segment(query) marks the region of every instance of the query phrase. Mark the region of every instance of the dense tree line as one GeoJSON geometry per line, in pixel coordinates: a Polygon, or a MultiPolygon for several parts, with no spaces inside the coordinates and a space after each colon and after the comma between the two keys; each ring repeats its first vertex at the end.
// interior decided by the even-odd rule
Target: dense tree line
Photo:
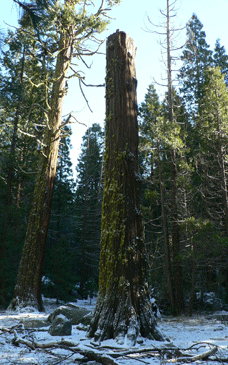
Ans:
{"type": "Polygon", "coordinates": [[[182,64],[178,74],[179,85],[173,92],[173,115],[172,124],[169,116],[167,95],[164,100],[160,101],[153,84],[149,86],[144,102],[140,105],[139,112],[141,131],[141,148],[142,170],[144,185],[144,204],[146,227],[146,234],[150,257],[152,282],[156,283],[157,289],[163,292],[163,297],[167,296],[173,312],[179,313],[186,309],[191,311],[203,302],[204,293],[212,291],[222,299],[227,301],[227,245],[228,241],[227,232],[227,87],[226,83],[227,75],[227,57],[224,47],[217,41],[213,52],[209,48],[203,26],[194,14],[187,25],[187,40],[181,56],[182,64]],[[182,293],[183,302],[181,306],[174,300],[177,293],[176,280],[177,276],[176,269],[177,263],[180,270],[179,274],[180,280],[178,286],[182,293]],[[173,237],[173,228],[174,222],[177,228],[176,233],[173,237]],[[170,168],[170,164],[175,166],[175,175],[170,168]],[[165,270],[166,276],[163,280],[159,280],[165,270]],[[175,216],[173,213],[174,198],[175,200],[175,216]],[[173,187],[175,183],[175,196],[173,196],[173,187]]]}
{"type": "MultiPolygon", "coordinates": [[[[209,47],[203,27],[197,16],[193,15],[187,25],[186,43],[181,55],[181,66],[178,73],[178,87],[169,90],[172,94],[172,117],[170,118],[170,104],[168,92],[163,100],[159,99],[155,85],[149,85],[144,101],[139,107],[140,135],[140,154],[139,159],[142,178],[143,209],[150,281],[160,305],[176,314],[186,310],[193,311],[202,305],[205,293],[214,292],[224,303],[228,303],[227,269],[228,231],[227,162],[228,127],[228,55],[218,39],[213,52],[209,47]]],[[[10,30],[4,40],[4,46],[1,51],[0,114],[0,305],[5,308],[12,298],[33,200],[35,184],[40,166],[41,156],[46,154],[48,122],[50,118],[46,113],[51,97],[50,89],[56,79],[56,62],[45,46],[53,51],[57,41],[53,32],[54,13],[50,24],[43,15],[43,28],[49,31],[45,35],[38,34],[25,15],[21,21],[21,26],[14,32],[10,30]]],[[[103,161],[104,133],[98,123],[85,131],[77,167],[77,178],[75,183],[69,154],[71,129],[61,118],[61,135],[58,153],[58,164],[53,195],[42,284],[42,293],[66,300],[77,297],[87,297],[97,291],[102,197],[103,185],[103,161]]],[[[94,19],[87,18],[88,26],[92,28],[94,19]]],[[[42,21],[36,17],[31,19],[35,22],[42,21]]],[[[98,22],[97,27],[105,25],[98,22]]],[[[44,14],[49,9],[43,9],[44,14]]]]}

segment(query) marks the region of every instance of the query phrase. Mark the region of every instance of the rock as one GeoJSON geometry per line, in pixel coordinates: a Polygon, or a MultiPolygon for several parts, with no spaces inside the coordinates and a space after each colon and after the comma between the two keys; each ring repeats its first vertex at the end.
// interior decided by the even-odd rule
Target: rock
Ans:
{"type": "Polygon", "coordinates": [[[228,321],[228,312],[227,314],[221,313],[215,313],[213,314],[212,314],[206,317],[208,320],[212,320],[214,319],[221,322],[223,324],[227,325],[228,321]]]}
{"type": "Polygon", "coordinates": [[[62,315],[57,315],[50,327],[48,331],[50,335],[55,336],[66,336],[71,335],[72,331],[72,325],[70,321],[64,316],[62,315]]]}
{"type": "Polygon", "coordinates": [[[222,321],[220,322],[226,324],[228,323],[228,315],[226,314],[221,314],[219,315],[218,313],[217,317],[217,321],[218,320],[222,321]]]}
{"type": "Polygon", "coordinates": [[[52,323],[57,316],[61,314],[69,319],[72,325],[76,325],[80,323],[86,324],[86,325],[90,323],[92,316],[90,311],[84,308],[70,304],[66,305],[64,305],[57,308],[54,312],[49,315],[48,320],[48,321],[52,323]]]}
{"type": "Polygon", "coordinates": [[[46,320],[40,319],[26,319],[22,320],[23,325],[24,323],[24,328],[27,329],[31,329],[38,328],[47,327],[51,324],[46,320]]]}
{"type": "Polygon", "coordinates": [[[81,323],[86,326],[90,325],[91,321],[93,317],[93,313],[91,312],[88,313],[88,314],[82,317],[80,323],[81,323]]]}

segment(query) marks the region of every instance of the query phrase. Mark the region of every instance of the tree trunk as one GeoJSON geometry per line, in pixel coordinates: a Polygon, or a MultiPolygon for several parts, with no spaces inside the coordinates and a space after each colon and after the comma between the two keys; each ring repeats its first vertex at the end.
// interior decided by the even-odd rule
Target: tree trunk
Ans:
{"type": "Polygon", "coordinates": [[[44,151],[41,153],[39,163],[32,206],[28,220],[27,230],[14,293],[14,298],[10,304],[10,308],[14,309],[14,307],[31,305],[36,307],[41,311],[43,308],[41,294],[41,283],[43,268],[47,235],[50,219],[51,208],[53,191],[57,165],[59,144],[61,132],[62,114],[62,106],[65,93],[66,74],[70,61],[70,43],[72,40],[62,35],[59,46],[60,51],[57,58],[54,80],[49,110],[47,117],[47,125],[44,151]]]}
{"type": "MultiPolygon", "coordinates": [[[[182,278],[182,276],[179,253],[180,255],[180,238],[178,218],[177,199],[176,172],[176,154],[174,149],[170,149],[170,166],[171,188],[171,228],[173,260],[173,270],[175,301],[175,310],[176,314],[180,314],[183,308],[182,278]]],[[[170,4],[169,0],[167,0],[167,68],[168,90],[168,105],[169,121],[172,126],[174,121],[173,98],[172,75],[172,71],[171,64],[172,66],[171,47],[170,20],[170,4]]]]}
{"type": "Polygon", "coordinates": [[[135,344],[138,334],[162,341],[162,337],[157,328],[150,301],[146,273],[146,253],[144,241],[144,230],[141,213],[141,185],[138,167],[138,134],[137,111],[135,67],[135,48],[133,40],[123,32],[118,31],[108,37],[107,44],[106,107],[106,139],[105,162],[105,176],[102,211],[101,236],[101,247],[99,273],[99,294],[92,322],[88,334],[96,340],[102,340],[115,337],[119,343],[123,343],[125,334],[131,343],[135,344]]]}
{"type": "MultiPolygon", "coordinates": [[[[81,271],[80,286],[79,293],[82,297],[86,299],[85,286],[87,278],[88,272],[88,264],[86,258],[86,250],[87,220],[87,213],[88,193],[88,160],[90,144],[90,129],[88,129],[87,146],[87,151],[85,167],[86,171],[85,172],[85,187],[84,204],[83,221],[82,236],[81,257],[81,271]]],[[[92,249],[91,252],[93,252],[92,249]]]]}
{"type": "Polygon", "coordinates": [[[178,218],[177,197],[176,174],[176,163],[175,152],[171,151],[170,155],[171,159],[170,165],[171,187],[171,229],[172,243],[173,265],[174,288],[175,298],[175,314],[177,315],[181,313],[183,309],[183,294],[182,285],[183,287],[182,278],[182,270],[180,262],[180,240],[179,225],[178,218]]]}
{"type": "Polygon", "coordinates": [[[159,183],[160,184],[161,206],[162,216],[162,220],[164,236],[164,240],[165,262],[165,272],[167,281],[167,285],[169,294],[170,301],[173,312],[174,311],[175,305],[175,294],[173,288],[173,279],[171,262],[170,255],[170,251],[169,236],[168,229],[166,212],[165,207],[165,192],[164,181],[162,172],[161,157],[160,147],[159,142],[157,143],[158,159],[159,183]]]}

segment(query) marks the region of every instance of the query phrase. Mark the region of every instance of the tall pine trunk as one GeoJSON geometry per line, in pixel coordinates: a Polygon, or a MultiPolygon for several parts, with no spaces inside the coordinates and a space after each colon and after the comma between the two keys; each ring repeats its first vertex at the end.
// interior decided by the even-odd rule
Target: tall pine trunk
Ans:
{"type": "Polygon", "coordinates": [[[172,248],[173,269],[174,287],[174,313],[177,315],[181,313],[183,309],[183,293],[182,286],[183,288],[182,275],[182,270],[180,260],[180,232],[178,216],[177,196],[176,171],[176,162],[175,151],[171,151],[170,156],[171,159],[170,164],[171,189],[171,226],[172,248]]]}
{"type": "MultiPolygon", "coordinates": [[[[180,262],[180,237],[178,217],[177,197],[176,168],[176,153],[173,147],[170,151],[170,166],[171,188],[171,231],[172,243],[173,263],[173,267],[174,297],[174,311],[177,315],[182,311],[183,307],[182,277],[181,267],[180,262]]],[[[170,15],[170,2],[171,1],[167,0],[167,54],[167,69],[168,91],[168,109],[169,121],[172,126],[174,122],[173,93],[172,80],[172,63],[171,50],[170,15]]]]}
{"type": "Polygon", "coordinates": [[[24,306],[31,305],[36,307],[41,311],[43,308],[41,294],[41,283],[44,261],[47,236],[50,219],[52,198],[58,158],[59,143],[61,134],[62,112],[62,107],[65,93],[66,75],[70,61],[70,42],[73,41],[62,34],[59,45],[60,51],[57,58],[54,80],[51,97],[49,111],[47,117],[47,124],[45,142],[45,146],[40,156],[32,206],[29,216],[26,235],[16,283],[14,293],[14,298],[9,307],[24,306]]]}
{"type": "Polygon", "coordinates": [[[138,166],[138,133],[137,112],[135,62],[135,48],[133,40],[123,32],[118,31],[108,37],[107,43],[106,106],[106,139],[105,162],[105,176],[102,211],[101,236],[100,246],[101,246],[99,273],[99,294],[92,322],[88,334],[89,336],[101,341],[110,338],[116,338],[119,343],[123,343],[125,334],[131,343],[135,343],[138,335],[161,340],[162,336],[157,329],[149,297],[147,278],[146,250],[144,240],[144,230],[141,212],[141,184],[138,166]]]}
{"type": "Polygon", "coordinates": [[[170,249],[168,228],[166,211],[165,206],[165,191],[163,175],[162,170],[161,159],[161,155],[159,142],[157,143],[158,159],[158,165],[159,179],[160,191],[161,201],[162,223],[164,235],[164,241],[165,263],[165,271],[170,301],[172,309],[174,310],[175,306],[175,296],[173,286],[173,279],[171,261],[170,249]]]}
{"type": "MultiPolygon", "coordinates": [[[[88,129],[87,146],[87,153],[85,167],[85,184],[84,205],[83,219],[82,236],[81,257],[81,270],[80,287],[79,292],[82,297],[86,299],[85,287],[86,281],[88,277],[88,264],[86,256],[86,246],[87,226],[88,222],[87,221],[87,217],[88,191],[88,160],[90,144],[90,129],[88,129]]],[[[93,252],[92,249],[91,252],[93,252]]]]}

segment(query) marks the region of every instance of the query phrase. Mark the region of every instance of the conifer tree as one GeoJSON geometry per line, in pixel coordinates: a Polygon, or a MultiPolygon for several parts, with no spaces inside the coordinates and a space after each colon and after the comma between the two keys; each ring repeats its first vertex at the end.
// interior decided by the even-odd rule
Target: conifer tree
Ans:
{"type": "MultiPolygon", "coordinates": [[[[174,101],[175,91],[173,85],[173,62],[175,58],[173,54],[178,48],[175,44],[175,40],[174,40],[176,33],[180,31],[173,23],[173,18],[175,18],[177,14],[175,6],[177,1],[171,2],[168,0],[166,2],[166,8],[164,11],[160,11],[165,19],[165,25],[156,25],[156,29],[162,28],[161,32],[156,30],[155,33],[165,36],[165,40],[161,43],[162,47],[162,53],[165,54],[166,60],[167,88],[165,104],[166,110],[167,112],[165,117],[168,122],[167,126],[169,126],[172,131],[172,135],[174,139],[178,140],[179,127],[177,121],[174,111],[174,101]]],[[[176,313],[180,313],[183,308],[182,277],[181,267],[179,258],[180,256],[180,230],[178,217],[177,174],[177,152],[178,146],[172,143],[170,138],[169,160],[171,188],[170,194],[171,198],[171,206],[170,206],[172,218],[171,219],[171,232],[173,252],[173,265],[175,273],[173,277],[175,282],[174,285],[175,297],[173,309],[174,309],[176,313]]],[[[148,17],[150,23],[154,26],[154,25],[148,17]]]]}
{"type": "Polygon", "coordinates": [[[181,58],[183,64],[179,72],[179,79],[184,100],[186,109],[190,117],[194,122],[194,115],[200,112],[200,106],[202,95],[202,89],[204,81],[204,72],[207,68],[207,67],[212,65],[212,51],[209,50],[209,46],[206,41],[206,35],[203,29],[203,25],[194,13],[191,18],[187,24],[186,31],[187,40],[181,58]]]}
{"type": "Polygon", "coordinates": [[[42,104],[42,89],[38,90],[29,82],[29,78],[38,83],[42,80],[42,67],[34,55],[37,46],[19,29],[15,31],[9,31],[4,40],[5,46],[2,50],[1,57],[2,72],[1,85],[1,98],[0,102],[1,108],[0,114],[1,134],[2,143],[0,145],[0,173],[2,181],[6,181],[1,190],[2,195],[0,207],[2,208],[0,213],[1,219],[0,230],[1,244],[0,253],[1,267],[3,268],[0,282],[4,289],[5,295],[1,292],[2,302],[6,303],[4,297],[6,295],[8,301],[12,293],[12,286],[15,279],[9,278],[15,276],[18,265],[18,257],[20,257],[26,227],[25,225],[36,172],[38,141],[42,133],[42,121],[40,118],[40,113],[31,109],[33,104],[38,103],[42,104]],[[7,269],[8,265],[12,261],[11,270],[7,269]],[[4,276],[8,276],[7,285],[5,283],[4,276]]]}
{"type": "MultiPolygon", "coordinates": [[[[176,286],[180,286],[174,278],[175,274],[174,266],[176,253],[172,239],[172,224],[173,220],[171,207],[173,202],[170,198],[173,187],[170,169],[170,150],[175,151],[176,155],[175,161],[176,165],[176,177],[177,217],[177,223],[187,217],[186,196],[186,190],[188,175],[188,167],[185,154],[186,132],[187,121],[185,116],[185,112],[181,98],[173,91],[173,101],[175,120],[171,124],[168,115],[167,99],[160,105],[158,97],[153,86],[150,85],[144,101],[141,105],[139,109],[141,133],[141,143],[143,166],[148,166],[150,161],[152,167],[150,171],[146,170],[144,175],[144,179],[150,180],[150,186],[147,182],[146,194],[156,206],[150,206],[150,212],[154,211],[154,215],[146,216],[146,220],[151,223],[150,231],[155,231],[157,226],[156,239],[161,242],[162,248],[156,248],[160,254],[165,256],[165,260],[164,264],[166,280],[166,286],[168,289],[171,308],[174,313],[180,312],[180,307],[178,303],[176,286]],[[159,200],[160,210],[157,209],[159,200]],[[147,163],[148,156],[151,156],[148,161],[147,163]],[[162,234],[160,228],[162,226],[162,234]]],[[[179,258],[181,255],[183,238],[180,230],[179,251],[179,258]]],[[[183,301],[183,297],[179,300],[183,301]]],[[[180,266],[183,263],[179,262],[180,266]]]]}
{"type": "Polygon", "coordinates": [[[203,174],[201,191],[204,197],[205,203],[205,210],[207,211],[209,219],[218,227],[228,235],[228,207],[227,174],[227,161],[228,129],[227,120],[228,122],[228,95],[225,82],[220,68],[209,68],[206,73],[204,87],[204,95],[202,101],[202,109],[198,131],[200,138],[201,152],[199,162],[199,170],[201,167],[203,174]]]}
{"type": "Polygon", "coordinates": [[[217,38],[216,42],[213,55],[213,65],[216,67],[220,67],[221,69],[221,71],[224,76],[224,80],[227,86],[228,84],[228,56],[224,47],[225,46],[221,46],[219,38],[218,40],[217,38]]]}
{"type": "Polygon", "coordinates": [[[65,125],[61,138],[59,150],[58,165],[56,174],[55,189],[54,189],[52,206],[50,224],[47,242],[47,250],[44,269],[44,275],[49,279],[52,284],[44,286],[45,294],[51,295],[58,299],[66,300],[72,298],[70,295],[75,284],[75,277],[73,267],[76,255],[75,252],[75,240],[74,233],[75,219],[74,212],[75,184],[73,175],[72,164],[70,157],[70,153],[71,143],[70,145],[71,129],[65,125]]]}
{"type": "Polygon", "coordinates": [[[190,309],[191,312],[194,302],[196,290],[200,291],[203,297],[204,291],[218,291],[218,281],[224,285],[227,291],[226,279],[222,279],[223,275],[227,275],[226,269],[227,265],[226,255],[227,249],[227,179],[227,117],[227,91],[225,82],[220,68],[211,67],[205,70],[202,88],[201,110],[194,130],[198,143],[190,157],[193,161],[193,165],[191,185],[191,194],[194,198],[191,203],[192,216],[186,220],[186,230],[188,233],[191,250],[191,262],[190,264],[192,269],[190,309]]]}
{"type": "Polygon", "coordinates": [[[77,271],[80,283],[79,292],[81,296],[86,298],[97,286],[98,277],[99,255],[100,226],[101,222],[101,208],[103,184],[103,155],[104,133],[98,124],[93,124],[86,132],[83,138],[82,149],[77,166],[77,187],[75,199],[75,209],[77,218],[75,228],[75,237],[78,261],[77,259],[78,270],[77,271]]]}
{"type": "MultiPolygon", "coordinates": [[[[169,238],[169,227],[167,208],[168,210],[168,204],[166,196],[167,175],[168,167],[168,162],[165,156],[167,153],[165,139],[165,133],[166,125],[163,114],[161,102],[159,102],[159,98],[153,85],[149,85],[145,100],[139,107],[140,127],[140,147],[143,164],[143,177],[147,182],[149,179],[150,184],[146,183],[146,189],[145,193],[150,200],[151,204],[148,208],[148,214],[146,214],[144,204],[144,220],[151,222],[151,226],[148,227],[149,231],[155,232],[154,237],[157,240],[164,242],[164,247],[162,251],[156,247],[161,256],[164,249],[165,259],[165,267],[166,281],[170,299],[171,306],[174,310],[175,304],[171,262],[171,256],[169,238]],[[162,237],[157,232],[161,231],[160,226],[163,232],[162,237]],[[159,204],[161,209],[156,208],[159,204]],[[155,206],[152,205],[153,201],[155,206]]],[[[145,225],[145,232],[147,232],[147,225],[145,225]]],[[[155,256],[154,251],[151,255],[155,256]]],[[[153,261],[151,264],[156,265],[153,261]]]]}

